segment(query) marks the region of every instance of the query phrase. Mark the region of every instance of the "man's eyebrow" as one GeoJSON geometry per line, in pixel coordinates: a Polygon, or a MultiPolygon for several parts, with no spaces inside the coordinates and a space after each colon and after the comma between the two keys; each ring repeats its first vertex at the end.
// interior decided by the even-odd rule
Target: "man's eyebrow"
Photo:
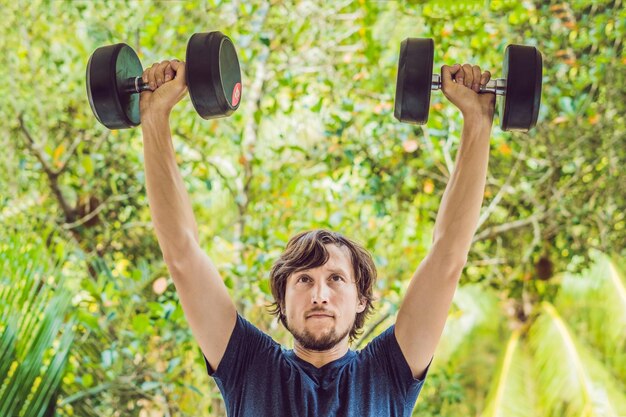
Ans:
{"type": "MultiPolygon", "coordinates": [[[[335,273],[340,274],[347,276],[349,275],[347,272],[340,268],[330,268],[327,270],[331,273],[335,273]]],[[[301,274],[308,273],[308,271],[311,269],[302,269],[304,270],[297,271],[293,273],[293,276],[301,274]]]]}
{"type": "Polygon", "coordinates": [[[332,273],[337,273],[342,275],[349,276],[349,274],[347,272],[340,268],[332,268],[328,270],[332,273]]]}

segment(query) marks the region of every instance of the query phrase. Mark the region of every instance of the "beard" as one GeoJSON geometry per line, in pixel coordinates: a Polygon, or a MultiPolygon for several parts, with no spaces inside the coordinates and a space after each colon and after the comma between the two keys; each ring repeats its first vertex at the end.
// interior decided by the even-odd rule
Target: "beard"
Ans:
{"type": "Polygon", "coordinates": [[[285,324],[287,329],[293,336],[296,341],[305,349],[315,351],[325,351],[334,347],[349,334],[351,328],[346,329],[342,334],[338,334],[334,328],[330,331],[320,336],[316,336],[307,330],[301,332],[290,327],[285,316],[285,324]]]}

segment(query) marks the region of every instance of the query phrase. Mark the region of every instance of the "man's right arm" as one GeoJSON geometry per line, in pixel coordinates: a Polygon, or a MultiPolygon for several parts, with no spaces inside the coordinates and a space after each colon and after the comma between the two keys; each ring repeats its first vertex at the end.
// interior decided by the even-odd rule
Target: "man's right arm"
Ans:
{"type": "MultiPolygon", "coordinates": [[[[170,109],[143,106],[142,110],[142,124],[146,186],[151,214],[160,247],[178,293],[186,317],[197,341],[212,368],[217,369],[225,351],[236,321],[236,308],[218,271],[215,266],[199,245],[197,226],[189,196],[176,162],[169,124],[170,109]]],[[[176,74],[176,78],[162,87],[173,87],[175,82],[184,83],[184,66],[176,74]]],[[[143,93],[142,101],[149,103],[150,95],[156,96],[156,93],[143,93]]],[[[163,88],[167,94],[170,89],[163,88]]]]}

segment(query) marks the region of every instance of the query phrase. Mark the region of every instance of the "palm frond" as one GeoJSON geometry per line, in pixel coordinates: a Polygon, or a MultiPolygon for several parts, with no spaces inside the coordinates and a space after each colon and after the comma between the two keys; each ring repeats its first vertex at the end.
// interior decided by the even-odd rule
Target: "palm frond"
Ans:
{"type": "MultiPolygon", "coordinates": [[[[2,321],[5,323],[4,328],[0,336],[0,381],[5,381],[8,375],[11,365],[15,358],[16,352],[15,345],[16,347],[17,333],[16,329],[17,327],[16,320],[8,321],[2,321]]],[[[4,384],[0,384],[0,399],[5,388],[4,384]]]]}
{"type": "Polygon", "coordinates": [[[441,362],[448,362],[468,340],[473,339],[472,332],[481,332],[481,337],[487,335],[495,335],[495,340],[498,340],[497,332],[498,322],[494,317],[501,317],[498,307],[498,300],[493,291],[486,290],[482,284],[471,284],[458,287],[453,300],[453,304],[444,329],[436,354],[436,361],[441,362]]]}
{"type": "Polygon", "coordinates": [[[613,262],[606,256],[597,253],[595,264],[587,271],[580,275],[565,274],[558,297],[554,302],[555,307],[580,339],[585,341],[597,354],[598,358],[603,362],[613,375],[626,386],[626,292],[624,281],[613,262]]]}
{"type": "Polygon", "coordinates": [[[534,380],[530,371],[531,357],[523,350],[523,345],[520,341],[520,331],[516,330],[512,333],[506,346],[503,357],[496,371],[487,401],[487,406],[480,416],[485,417],[533,417],[539,415],[536,403],[535,386],[534,380]]]}
{"type": "MultiPolygon", "coordinates": [[[[460,404],[445,404],[445,408],[449,411],[450,415],[474,415],[483,408],[489,385],[493,378],[493,373],[504,335],[508,334],[505,315],[501,314],[497,293],[483,283],[460,286],[457,290],[441,341],[437,348],[433,362],[433,370],[444,375],[442,382],[458,383],[465,387],[464,398],[460,404]]],[[[427,385],[425,392],[429,389],[427,385]]]]}
{"type": "Polygon", "coordinates": [[[542,415],[551,416],[618,417],[626,414],[626,397],[620,389],[620,385],[593,355],[588,348],[577,339],[553,305],[543,301],[541,305],[540,315],[529,330],[529,340],[534,356],[533,366],[539,388],[538,395],[538,406],[544,411],[542,415]]]}
{"type": "Polygon", "coordinates": [[[71,307],[71,294],[64,289],[64,279],[57,262],[48,252],[44,243],[35,236],[13,232],[0,247],[0,269],[3,274],[0,278],[0,329],[0,416],[25,416],[42,417],[47,411],[58,389],[65,367],[74,336],[74,319],[66,317],[71,307]]]}

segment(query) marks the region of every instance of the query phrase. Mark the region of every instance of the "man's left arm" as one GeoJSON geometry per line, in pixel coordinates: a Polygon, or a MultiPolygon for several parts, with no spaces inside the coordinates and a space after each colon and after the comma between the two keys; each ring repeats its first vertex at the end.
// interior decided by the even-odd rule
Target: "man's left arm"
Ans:
{"type": "MultiPolygon", "coordinates": [[[[448,88],[446,96],[461,109],[464,119],[460,145],[456,158],[455,167],[444,192],[435,223],[432,247],[414,274],[398,314],[395,327],[395,336],[415,378],[422,379],[442,334],[455,291],[465,264],[478,223],[485,187],[489,155],[490,136],[495,98],[492,94],[476,94],[477,88],[470,83],[469,88],[463,88],[463,77],[457,74],[455,83],[451,84],[455,68],[443,66],[442,77],[448,88]]],[[[478,77],[483,85],[488,81],[489,75],[480,76],[480,71],[478,77]]]]}

